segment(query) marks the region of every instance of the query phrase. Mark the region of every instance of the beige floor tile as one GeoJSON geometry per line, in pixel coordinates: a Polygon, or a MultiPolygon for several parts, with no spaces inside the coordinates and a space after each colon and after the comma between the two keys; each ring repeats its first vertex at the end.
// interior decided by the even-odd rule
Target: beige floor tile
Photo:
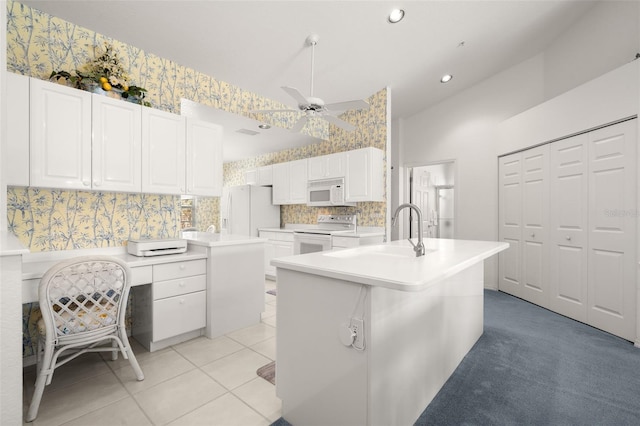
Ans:
{"type": "Polygon", "coordinates": [[[261,354],[272,360],[276,360],[276,337],[273,337],[266,340],[251,346],[251,350],[252,349],[261,354]]]}
{"type": "Polygon", "coordinates": [[[281,410],[282,404],[280,399],[275,395],[275,386],[271,384],[267,381],[259,377],[233,390],[232,393],[238,397],[254,409],[267,418],[272,422],[281,417],[281,410]]]}
{"type": "Polygon", "coordinates": [[[172,422],[169,426],[268,426],[271,422],[258,413],[232,394],[228,393],[172,422]]]}
{"type": "Polygon", "coordinates": [[[95,411],[80,417],[72,421],[63,424],[63,426],[112,426],[116,425],[129,426],[142,426],[153,425],[132,397],[128,397],[95,411]]]}
{"type": "Polygon", "coordinates": [[[228,389],[233,389],[255,378],[257,369],[270,362],[270,359],[250,349],[244,349],[201,367],[201,369],[221,384],[228,389]]]}
{"type": "MultiPolygon", "coordinates": [[[[46,388],[41,401],[38,416],[32,425],[36,426],[49,425],[59,425],[106,406],[129,396],[125,389],[112,372],[83,380],[53,392],[46,388]]],[[[30,396],[26,403],[30,403],[30,396]]]]}
{"type": "Polygon", "coordinates": [[[260,323],[256,325],[241,329],[228,334],[227,336],[236,341],[246,346],[250,346],[275,336],[275,327],[260,323]]]}
{"type": "Polygon", "coordinates": [[[138,361],[145,376],[144,381],[138,381],[132,368],[126,365],[123,367],[114,371],[114,372],[125,386],[127,390],[133,394],[137,393],[196,368],[192,363],[187,360],[177,352],[171,350],[160,355],[138,361]]]}
{"type": "Polygon", "coordinates": [[[262,319],[262,323],[271,326],[275,328],[276,326],[277,320],[275,315],[262,319]]]}
{"type": "Polygon", "coordinates": [[[244,348],[244,346],[235,341],[224,336],[213,339],[209,339],[205,337],[198,338],[173,347],[178,352],[198,367],[209,363],[238,351],[244,348]]]}
{"type": "Polygon", "coordinates": [[[197,369],[169,380],[139,393],[134,396],[144,411],[156,425],[165,424],[178,418],[200,407],[224,394],[226,390],[203,372],[197,369]]]}
{"type": "MultiPolygon", "coordinates": [[[[132,337],[129,337],[130,344],[139,363],[141,363],[146,360],[166,353],[167,352],[173,350],[170,348],[166,348],[158,351],[150,352],[139,343],[132,337]]],[[[100,354],[111,369],[114,370],[130,365],[128,360],[124,359],[121,353],[118,355],[118,359],[114,361],[111,360],[111,355],[107,353],[100,354]]]]}

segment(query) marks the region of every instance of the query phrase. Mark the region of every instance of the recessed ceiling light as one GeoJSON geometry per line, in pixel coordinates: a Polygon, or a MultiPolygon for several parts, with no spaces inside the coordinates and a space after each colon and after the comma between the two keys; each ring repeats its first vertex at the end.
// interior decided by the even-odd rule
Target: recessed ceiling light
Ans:
{"type": "Polygon", "coordinates": [[[395,9],[390,12],[390,13],[388,17],[388,22],[391,23],[397,23],[403,19],[405,13],[404,10],[400,9],[395,9]]]}
{"type": "Polygon", "coordinates": [[[446,83],[450,81],[453,77],[452,75],[448,74],[447,74],[443,76],[442,77],[440,81],[442,83],[446,83]]]}
{"type": "Polygon", "coordinates": [[[271,128],[271,126],[267,124],[262,124],[258,125],[259,128],[265,130],[267,130],[271,128]]]}

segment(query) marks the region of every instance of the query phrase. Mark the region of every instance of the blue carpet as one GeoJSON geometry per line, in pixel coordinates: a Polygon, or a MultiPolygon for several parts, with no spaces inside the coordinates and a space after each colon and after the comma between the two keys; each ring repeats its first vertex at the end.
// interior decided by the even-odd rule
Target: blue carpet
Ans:
{"type": "MultiPolygon", "coordinates": [[[[503,293],[485,290],[485,316],[484,333],[434,399],[417,420],[417,425],[640,425],[640,351],[629,342],[503,293]]],[[[291,426],[284,419],[280,418],[272,426],[291,426]]]]}

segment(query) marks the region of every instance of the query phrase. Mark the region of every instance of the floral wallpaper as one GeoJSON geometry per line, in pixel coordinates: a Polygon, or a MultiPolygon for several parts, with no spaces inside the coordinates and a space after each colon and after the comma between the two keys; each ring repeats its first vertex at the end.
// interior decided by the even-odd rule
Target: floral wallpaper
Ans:
{"type": "MultiPolygon", "coordinates": [[[[47,80],[53,70],[73,71],[94,57],[94,47],[110,43],[118,53],[131,78],[131,83],[148,89],[147,101],[155,108],[179,114],[182,97],[236,114],[251,116],[250,110],[284,108],[281,104],[130,45],[121,42],[14,1],[6,1],[7,12],[7,71],[47,80]]],[[[8,187],[8,227],[32,251],[42,251],[123,246],[128,239],[144,237],[155,238],[178,236],[180,220],[180,196],[59,190],[40,188],[8,187]]],[[[287,150],[224,165],[224,181],[226,186],[244,183],[244,171],[253,167],[371,146],[386,150],[387,128],[387,92],[385,88],[369,98],[370,110],[346,112],[342,118],[356,125],[356,131],[348,132],[320,120],[320,125],[306,127],[305,132],[324,141],[307,147],[287,150]]],[[[319,213],[358,213],[358,225],[385,227],[386,202],[376,203],[359,203],[356,207],[314,208],[303,205],[281,206],[281,223],[315,223],[319,213]]],[[[205,230],[209,224],[219,224],[219,198],[198,198],[196,221],[198,229],[205,230]]],[[[283,114],[259,117],[273,125],[289,129],[298,117],[283,114]]],[[[37,304],[24,305],[25,330],[31,328],[29,319],[37,315],[37,304]]],[[[33,355],[32,338],[25,333],[24,356],[33,355]]]]}

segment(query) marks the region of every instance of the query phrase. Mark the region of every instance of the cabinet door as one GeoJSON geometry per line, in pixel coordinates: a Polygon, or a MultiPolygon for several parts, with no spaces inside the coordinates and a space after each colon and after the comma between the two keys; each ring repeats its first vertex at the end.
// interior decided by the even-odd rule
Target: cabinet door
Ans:
{"type": "Polygon", "coordinates": [[[272,169],[273,173],[273,180],[272,197],[274,205],[283,204],[289,204],[290,193],[289,186],[289,163],[281,163],[277,164],[274,164],[272,169]]]}
{"type": "MultiPolygon", "coordinates": [[[[276,269],[270,262],[275,256],[275,245],[273,241],[267,241],[264,245],[264,262],[265,274],[275,276],[276,269]]],[[[261,238],[265,238],[261,234],[261,238]]]]}
{"type": "Polygon", "coordinates": [[[206,196],[220,196],[222,191],[223,168],[222,147],[222,127],[212,123],[188,119],[187,124],[187,140],[186,149],[187,161],[186,165],[187,181],[187,187],[186,191],[188,194],[206,196]]]}
{"type": "Polygon", "coordinates": [[[92,188],[100,190],[135,192],[141,192],[141,106],[99,95],[92,94],[92,129],[93,133],[92,152],[92,188]]]}
{"type": "Polygon", "coordinates": [[[499,254],[499,290],[519,297],[522,293],[521,272],[521,263],[522,215],[522,186],[521,182],[522,172],[522,165],[520,153],[499,158],[499,240],[509,243],[509,248],[499,254]]]}
{"type": "Polygon", "coordinates": [[[273,182],[272,169],[272,165],[262,166],[257,169],[257,181],[258,185],[263,186],[271,186],[273,182]]]}
{"type": "MultiPolygon", "coordinates": [[[[153,306],[152,325],[153,323],[153,335],[152,340],[155,342],[181,334],[206,327],[206,291],[196,292],[154,301],[153,306]]],[[[152,285],[158,285],[157,282],[152,285]]]]}
{"type": "Polygon", "coordinates": [[[548,273],[548,235],[549,231],[548,222],[549,208],[548,197],[549,191],[548,187],[549,183],[548,174],[549,145],[545,145],[522,152],[522,222],[523,226],[522,241],[522,297],[543,307],[548,307],[549,302],[548,273]]]}
{"type": "Polygon", "coordinates": [[[636,249],[637,206],[636,201],[637,182],[636,173],[636,132],[637,120],[632,120],[603,128],[589,133],[589,197],[588,288],[587,292],[588,308],[588,323],[594,326],[629,340],[635,340],[637,291],[636,286],[636,272],[637,268],[636,249]]]}
{"type": "Polygon", "coordinates": [[[30,103],[29,94],[29,77],[7,71],[6,100],[8,107],[6,111],[7,123],[6,143],[3,147],[2,158],[2,168],[7,185],[29,186],[29,114],[29,107],[30,103]]]}
{"type": "Polygon", "coordinates": [[[31,162],[30,179],[32,186],[74,189],[89,189],[91,185],[91,93],[37,79],[30,79],[30,158],[31,162]]]}
{"type": "Polygon", "coordinates": [[[289,203],[294,204],[305,204],[307,201],[307,160],[303,159],[290,162],[290,192],[289,203]]]}
{"type": "Polygon", "coordinates": [[[384,189],[383,152],[375,148],[365,148],[346,152],[346,202],[383,201],[384,197],[384,189]]]}
{"type": "Polygon", "coordinates": [[[315,156],[317,157],[312,157],[308,159],[308,180],[316,180],[325,178],[326,174],[327,156],[315,156]]]}
{"type": "Polygon", "coordinates": [[[185,192],[185,140],[186,136],[185,125],[185,117],[149,108],[142,108],[142,192],[149,193],[180,194],[185,192]]]}
{"type": "Polygon", "coordinates": [[[587,246],[588,208],[588,173],[587,134],[583,134],[550,144],[550,252],[549,263],[550,309],[582,322],[587,322],[587,293],[586,289],[588,252],[587,246]]]}
{"type": "Polygon", "coordinates": [[[343,152],[338,153],[330,154],[326,156],[326,163],[325,178],[340,178],[346,176],[346,154],[343,152]]]}

